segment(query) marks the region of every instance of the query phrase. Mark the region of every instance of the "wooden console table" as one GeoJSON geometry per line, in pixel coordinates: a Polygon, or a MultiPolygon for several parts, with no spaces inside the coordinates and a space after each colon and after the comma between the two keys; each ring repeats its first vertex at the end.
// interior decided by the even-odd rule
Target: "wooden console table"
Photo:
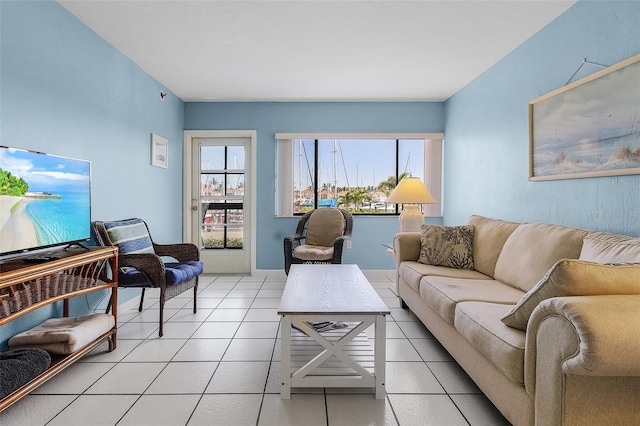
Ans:
{"type": "Polygon", "coordinates": [[[111,298],[112,314],[116,320],[116,325],[109,331],[74,353],[65,356],[53,355],[51,366],[44,372],[0,401],[0,412],[20,399],[105,341],[109,341],[109,351],[116,349],[117,315],[117,273],[113,274],[109,271],[117,271],[117,248],[111,247],[73,248],[47,253],[50,258],[41,262],[32,262],[19,257],[0,263],[0,327],[26,314],[45,306],[59,301],[63,301],[63,316],[69,316],[69,298],[100,290],[111,289],[111,298]]]}

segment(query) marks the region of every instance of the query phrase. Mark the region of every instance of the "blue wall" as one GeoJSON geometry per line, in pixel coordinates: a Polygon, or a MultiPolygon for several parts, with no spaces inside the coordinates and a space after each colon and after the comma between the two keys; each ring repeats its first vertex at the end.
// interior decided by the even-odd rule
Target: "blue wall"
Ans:
{"type": "MultiPolygon", "coordinates": [[[[443,132],[443,103],[185,103],[185,130],[231,130],[236,129],[257,131],[257,269],[282,269],[284,265],[282,250],[283,238],[295,231],[298,218],[275,218],[276,142],[274,133],[281,132],[443,132]]],[[[354,248],[343,251],[343,262],[356,263],[363,269],[393,269],[394,265],[381,243],[390,243],[398,229],[397,217],[373,217],[355,216],[352,239],[354,248]]]]}
{"type": "MultiPolygon", "coordinates": [[[[148,220],[155,239],[160,242],[182,241],[182,143],[184,108],[183,102],[53,1],[0,2],[0,144],[90,160],[92,164],[92,219],[111,219],[139,216],[148,220]],[[150,166],[150,133],[155,133],[169,140],[169,170],[150,166]],[[161,89],[169,94],[163,102],[158,96],[161,89]]],[[[23,317],[0,329],[0,347],[12,335],[34,325],[51,316],[60,314],[61,306],[50,306],[23,317]]],[[[105,294],[94,294],[72,300],[73,315],[88,314],[105,294]]],[[[121,302],[132,293],[127,292],[121,302]]]]}
{"type": "Polygon", "coordinates": [[[149,221],[155,238],[162,241],[178,241],[182,239],[181,227],[165,225],[182,222],[182,152],[183,102],[170,93],[162,102],[158,92],[167,90],[55,2],[51,1],[3,2],[1,20],[1,98],[0,139],[5,145],[92,160],[92,215],[94,219],[113,219],[140,215],[149,221]],[[156,133],[170,141],[169,170],[150,166],[150,133],[156,133]]]}
{"type": "MultiPolygon", "coordinates": [[[[518,221],[541,221],[637,236],[640,232],[640,175],[534,182],[528,182],[529,143],[528,138],[528,101],[563,86],[580,65],[584,58],[597,63],[612,65],[640,52],[640,1],[581,1],[533,36],[446,102],[445,157],[445,197],[444,214],[446,224],[463,224],[472,213],[518,221]]],[[[602,69],[586,64],[577,79],[602,69]]]]}

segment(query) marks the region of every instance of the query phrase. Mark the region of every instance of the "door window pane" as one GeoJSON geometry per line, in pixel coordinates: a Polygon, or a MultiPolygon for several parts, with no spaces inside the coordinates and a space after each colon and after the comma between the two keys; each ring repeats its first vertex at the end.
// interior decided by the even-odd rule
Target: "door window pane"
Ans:
{"type": "Polygon", "coordinates": [[[201,146],[201,170],[205,171],[214,170],[224,170],[225,154],[225,146],[201,146]]]}
{"type": "Polygon", "coordinates": [[[201,146],[200,198],[202,215],[201,230],[201,248],[206,249],[243,249],[243,204],[245,177],[244,172],[244,146],[201,146]]]}
{"type": "Polygon", "coordinates": [[[200,193],[202,197],[207,197],[224,195],[223,188],[224,188],[225,174],[201,173],[201,189],[200,193]]]}
{"type": "Polygon", "coordinates": [[[244,170],[244,146],[227,146],[227,161],[226,170],[244,170]]]}
{"type": "Polygon", "coordinates": [[[234,196],[244,196],[244,174],[234,173],[230,173],[226,175],[227,179],[226,184],[226,190],[225,195],[234,196]]]}

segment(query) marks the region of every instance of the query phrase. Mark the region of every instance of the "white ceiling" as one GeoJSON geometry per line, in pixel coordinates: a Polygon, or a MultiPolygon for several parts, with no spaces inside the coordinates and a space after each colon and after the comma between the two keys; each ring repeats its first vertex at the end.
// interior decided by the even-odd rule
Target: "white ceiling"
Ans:
{"type": "Polygon", "coordinates": [[[117,49],[184,101],[441,101],[447,99],[571,6],[576,0],[504,0],[354,1],[299,0],[295,1],[244,1],[58,0],[60,4],[117,49]]]}

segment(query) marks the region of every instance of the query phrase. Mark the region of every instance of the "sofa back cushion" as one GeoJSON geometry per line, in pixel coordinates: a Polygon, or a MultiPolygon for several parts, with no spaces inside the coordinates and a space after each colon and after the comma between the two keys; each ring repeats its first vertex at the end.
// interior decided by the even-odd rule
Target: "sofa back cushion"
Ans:
{"type": "Polygon", "coordinates": [[[547,272],[559,259],[577,259],[581,251],[583,240],[589,231],[557,225],[538,223],[527,223],[519,225],[506,241],[497,261],[495,269],[495,279],[524,291],[529,291],[547,272]]]}
{"type": "Polygon", "coordinates": [[[621,235],[596,232],[592,232],[585,238],[579,259],[581,260],[600,263],[640,263],[640,238],[634,238],[621,235]]]}
{"type": "Polygon", "coordinates": [[[472,215],[467,224],[474,227],[473,254],[473,262],[475,270],[489,276],[494,277],[496,263],[506,241],[519,225],[518,223],[472,215]]]}

